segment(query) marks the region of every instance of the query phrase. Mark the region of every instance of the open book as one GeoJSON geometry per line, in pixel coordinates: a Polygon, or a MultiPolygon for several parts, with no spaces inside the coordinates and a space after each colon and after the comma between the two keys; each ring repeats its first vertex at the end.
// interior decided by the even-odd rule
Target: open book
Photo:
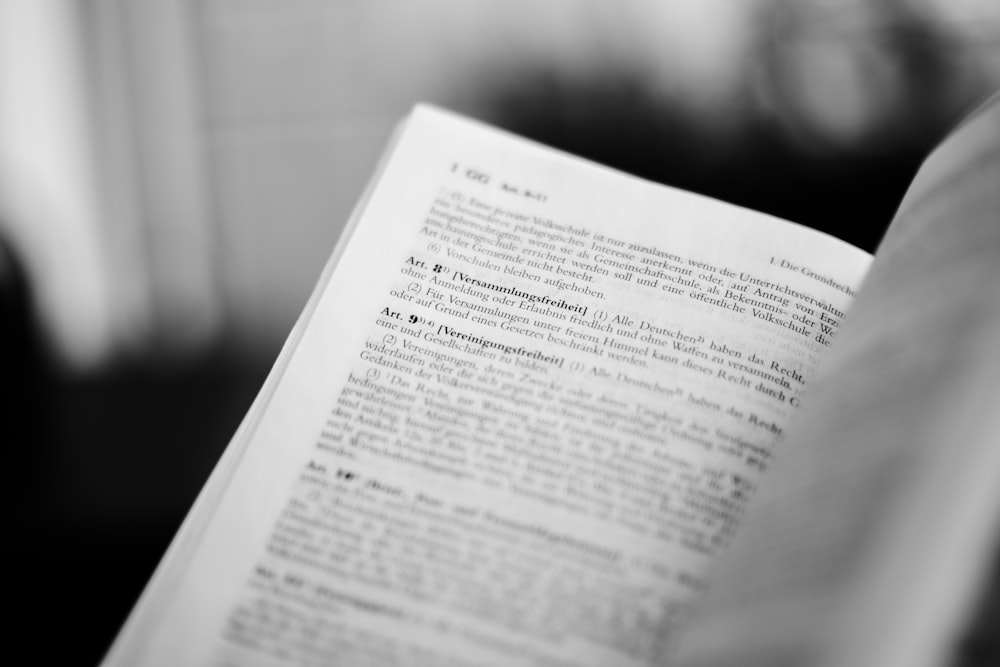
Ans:
{"type": "Polygon", "coordinates": [[[934,153],[917,176],[875,258],[839,240],[788,222],[636,179],[434,108],[419,107],[402,123],[263,388],[106,659],[108,665],[742,665],[934,665],[947,661],[988,567],[1000,503],[1000,204],[1000,109],[993,105],[966,122],[934,153]]]}

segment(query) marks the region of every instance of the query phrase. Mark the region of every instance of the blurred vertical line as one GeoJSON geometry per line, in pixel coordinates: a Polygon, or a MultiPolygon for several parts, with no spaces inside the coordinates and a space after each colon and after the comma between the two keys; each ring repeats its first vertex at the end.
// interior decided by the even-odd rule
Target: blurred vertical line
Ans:
{"type": "Polygon", "coordinates": [[[209,229],[211,249],[212,288],[216,296],[217,314],[218,318],[216,335],[221,338],[226,336],[234,323],[232,291],[227,277],[230,263],[230,252],[225,235],[221,188],[220,167],[213,144],[217,139],[217,130],[213,123],[213,84],[218,83],[211,72],[212,64],[207,32],[208,13],[211,0],[187,0],[186,5],[187,20],[191,30],[190,56],[200,62],[200,69],[191,79],[195,94],[200,100],[199,150],[202,159],[201,174],[206,187],[204,202],[206,219],[212,221],[209,229]]]}
{"type": "Polygon", "coordinates": [[[216,238],[206,163],[204,90],[200,81],[195,19],[189,0],[164,0],[138,3],[125,0],[96,0],[103,31],[118,33],[110,39],[106,67],[110,94],[104,96],[109,108],[101,111],[111,136],[117,128],[119,145],[110,165],[111,181],[134,193],[116,191],[119,216],[118,226],[138,238],[138,260],[146,266],[135,278],[148,284],[149,317],[144,320],[145,327],[133,329],[134,342],[169,356],[198,352],[213,340],[221,327],[223,313],[218,275],[216,238]]]}
{"type": "Polygon", "coordinates": [[[125,41],[125,28],[115,0],[87,0],[80,11],[85,66],[89,85],[91,126],[98,150],[98,188],[103,210],[102,224],[111,280],[109,287],[114,305],[118,345],[133,348],[152,319],[153,299],[146,247],[147,240],[141,195],[135,124],[127,71],[129,55],[125,41]]]}
{"type": "Polygon", "coordinates": [[[115,316],[117,305],[111,294],[112,281],[103,234],[105,220],[97,192],[95,169],[97,146],[92,133],[89,103],[91,92],[87,79],[80,22],[85,6],[68,0],[0,0],[0,227],[24,262],[34,302],[57,357],[75,371],[95,369],[110,356],[116,339],[115,316]]]}

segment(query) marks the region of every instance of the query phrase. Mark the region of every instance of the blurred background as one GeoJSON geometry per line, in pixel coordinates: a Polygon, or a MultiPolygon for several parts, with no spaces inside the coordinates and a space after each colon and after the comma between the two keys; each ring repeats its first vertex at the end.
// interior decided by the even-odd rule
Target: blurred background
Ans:
{"type": "MultiPolygon", "coordinates": [[[[873,251],[920,160],[966,112],[1000,86],[1000,6],[987,0],[820,1],[816,0],[585,1],[303,0],[0,0],[0,340],[3,344],[0,438],[5,457],[4,507],[9,517],[3,551],[17,640],[67,664],[95,664],[105,651],[263,380],[396,123],[417,100],[434,102],[641,176],[786,217],[873,251]]],[[[985,628],[966,647],[972,657],[990,651],[985,628]]]]}

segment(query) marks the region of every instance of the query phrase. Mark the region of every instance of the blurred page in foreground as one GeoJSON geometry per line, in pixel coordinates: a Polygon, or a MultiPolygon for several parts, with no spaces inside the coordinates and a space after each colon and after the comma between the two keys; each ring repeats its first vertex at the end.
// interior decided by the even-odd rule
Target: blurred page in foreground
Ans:
{"type": "Polygon", "coordinates": [[[675,663],[685,666],[919,667],[949,663],[991,558],[1000,503],[1000,220],[1000,106],[996,97],[960,126],[926,161],[907,194],[833,348],[823,361],[764,490],[752,505],[733,547],[723,560],[701,613],[685,632],[675,663]]]}

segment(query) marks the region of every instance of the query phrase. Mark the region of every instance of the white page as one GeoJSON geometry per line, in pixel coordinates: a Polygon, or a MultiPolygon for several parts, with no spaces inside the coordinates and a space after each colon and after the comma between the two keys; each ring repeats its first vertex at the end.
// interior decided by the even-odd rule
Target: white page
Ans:
{"type": "Polygon", "coordinates": [[[233,664],[642,665],[658,662],[700,590],[712,558],[728,540],[820,356],[831,340],[871,257],[847,244],[796,225],[631,178],[435,110],[416,109],[332,270],[231,450],[111,654],[111,665],[233,664]]]}
{"type": "Polygon", "coordinates": [[[789,432],[788,449],[764,493],[755,501],[736,543],[721,564],[701,616],[688,628],[676,664],[704,667],[772,665],[922,667],[950,664],[981,581],[993,561],[1000,501],[997,407],[1000,388],[1000,228],[997,224],[1000,118],[996,97],[946,139],[920,169],[877,253],[871,271],[833,351],[823,360],[805,405],[789,432]]]}

